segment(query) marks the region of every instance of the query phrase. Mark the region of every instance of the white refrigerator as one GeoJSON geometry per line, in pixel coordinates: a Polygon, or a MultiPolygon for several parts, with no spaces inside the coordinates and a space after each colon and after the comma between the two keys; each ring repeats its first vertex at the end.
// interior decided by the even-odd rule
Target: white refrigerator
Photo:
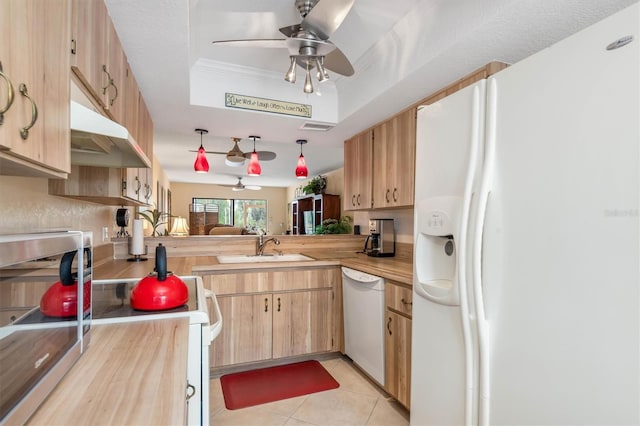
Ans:
{"type": "Polygon", "coordinates": [[[490,77],[419,110],[417,127],[411,399],[411,425],[493,424],[497,425],[640,424],[640,30],[640,8],[636,4],[490,77]]]}

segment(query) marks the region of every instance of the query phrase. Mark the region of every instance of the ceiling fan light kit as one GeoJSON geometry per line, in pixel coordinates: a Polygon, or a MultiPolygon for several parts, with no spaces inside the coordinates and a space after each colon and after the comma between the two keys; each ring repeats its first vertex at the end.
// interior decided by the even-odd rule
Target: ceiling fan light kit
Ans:
{"type": "Polygon", "coordinates": [[[296,64],[307,72],[303,89],[306,94],[313,93],[313,87],[310,72],[317,67],[317,79],[321,83],[330,79],[327,70],[346,76],[350,76],[354,74],[353,66],[342,52],[329,39],[330,35],[340,26],[353,6],[355,0],[295,0],[295,6],[303,19],[299,24],[287,26],[278,30],[288,38],[283,40],[271,39],[227,40],[213,41],[214,44],[226,43],[237,46],[280,47],[288,49],[291,63],[285,75],[284,80],[293,84],[296,80],[296,64]]]}
{"type": "Polygon", "coordinates": [[[208,131],[204,129],[195,129],[196,133],[200,133],[200,139],[201,143],[197,153],[196,159],[194,163],[194,169],[196,173],[207,173],[209,170],[209,165],[208,161],[206,157],[206,152],[203,147],[202,140],[202,135],[208,133],[208,131]]]}
{"type": "Polygon", "coordinates": [[[308,140],[300,139],[295,142],[300,145],[300,155],[297,162],[297,166],[295,170],[296,178],[301,179],[306,179],[308,176],[308,169],[306,165],[305,159],[302,152],[302,145],[306,144],[308,140]]]}

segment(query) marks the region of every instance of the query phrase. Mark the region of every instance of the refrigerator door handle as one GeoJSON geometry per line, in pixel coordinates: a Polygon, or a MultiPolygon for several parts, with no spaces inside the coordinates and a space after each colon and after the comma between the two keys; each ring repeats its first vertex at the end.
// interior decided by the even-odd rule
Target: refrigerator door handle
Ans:
{"type": "Polygon", "coordinates": [[[491,189],[495,159],[497,100],[497,83],[494,76],[489,80],[487,92],[487,112],[486,123],[485,156],[481,177],[481,182],[478,197],[478,207],[474,226],[475,232],[472,243],[472,286],[473,290],[476,316],[476,326],[478,334],[479,370],[479,384],[478,425],[483,426],[489,425],[490,389],[490,379],[489,372],[490,364],[489,341],[489,329],[484,304],[482,274],[482,251],[484,227],[491,189]]]}

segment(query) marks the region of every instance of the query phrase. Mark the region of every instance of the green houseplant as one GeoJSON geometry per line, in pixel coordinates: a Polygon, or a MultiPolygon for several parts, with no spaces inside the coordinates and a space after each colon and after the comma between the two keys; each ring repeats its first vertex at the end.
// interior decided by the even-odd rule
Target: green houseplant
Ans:
{"type": "Polygon", "coordinates": [[[352,216],[342,216],[340,220],[332,219],[327,219],[323,221],[321,225],[317,225],[315,229],[316,234],[347,234],[351,232],[351,225],[353,221],[352,216]]]}
{"type": "Polygon", "coordinates": [[[327,184],[327,180],[326,176],[318,175],[310,180],[303,188],[304,194],[319,194],[323,193],[325,188],[327,184]]]}
{"type": "MultiPolygon", "coordinates": [[[[141,211],[138,212],[139,216],[151,224],[152,230],[151,236],[163,236],[158,229],[158,227],[167,223],[167,221],[162,219],[170,217],[169,213],[164,213],[159,211],[156,206],[153,210],[141,211]]],[[[165,230],[164,235],[168,235],[168,230],[165,230]]]]}

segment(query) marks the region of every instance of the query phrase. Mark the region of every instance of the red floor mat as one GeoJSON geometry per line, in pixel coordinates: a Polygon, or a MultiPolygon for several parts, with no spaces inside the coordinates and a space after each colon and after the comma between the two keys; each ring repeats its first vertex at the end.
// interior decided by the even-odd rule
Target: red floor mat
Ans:
{"type": "Polygon", "coordinates": [[[221,383],[226,407],[231,410],[257,405],[317,392],[337,388],[339,384],[324,368],[318,361],[312,360],[287,365],[272,367],[221,376],[221,383]]]}

